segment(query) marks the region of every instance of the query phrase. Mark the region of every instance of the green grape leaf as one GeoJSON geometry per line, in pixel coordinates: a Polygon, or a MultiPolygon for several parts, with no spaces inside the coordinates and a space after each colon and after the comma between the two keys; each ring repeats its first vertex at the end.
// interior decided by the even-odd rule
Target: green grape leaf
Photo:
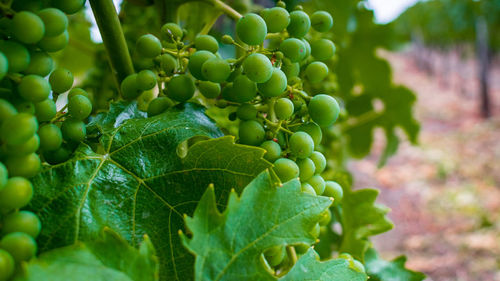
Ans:
{"type": "Polygon", "coordinates": [[[389,262],[381,259],[375,249],[371,248],[365,253],[365,267],[370,277],[370,280],[379,281],[421,281],[425,279],[425,275],[423,273],[412,271],[406,268],[405,269],[406,256],[401,256],[389,262]]]}
{"type": "Polygon", "coordinates": [[[341,204],[342,210],[341,220],[343,233],[343,240],[339,251],[349,253],[357,260],[364,261],[364,255],[372,243],[368,242],[368,237],[385,232],[393,228],[393,224],[386,216],[389,210],[387,207],[374,203],[380,191],[373,189],[364,189],[353,191],[344,187],[344,197],[341,204]]]}
{"type": "Polygon", "coordinates": [[[95,152],[83,143],[77,150],[73,158],[62,164],[45,167],[39,175],[33,179],[35,194],[30,206],[40,217],[44,226],[38,241],[42,251],[69,245],[79,241],[92,240],[102,227],[108,226],[134,245],[147,233],[156,247],[160,263],[160,280],[192,280],[194,259],[183,247],[176,231],[184,227],[183,214],[192,214],[207,186],[212,183],[217,184],[216,197],[224,203],[232,187],[239,192],[257,175],[272,164],[261,158],[265,151],[259,148],[235,144],[233,136],[196,142],[189,147],[189,143],[204,137],[217,137],[221,135],[214,123],[205,115],[203,107],[189,103],[172,108],[157,116],[146,118],[137,109],[136,103],[112,105],[110,112],[101,114],[89,124],[89,132],[99,137],[100,144],[95,152]]]}
{"type": "Polygon", "coordinates": [[[73,245],[52,250],[44,253],[32,260],[24,266],[22,276],[15,278],[15,281],[86,281],[90,280],[95,281],[153,281],[158,280],[158,275],[159,269],[158,262],[153,245],[146,235],[138,250],[131,246],[122,238],[117,234],[109,229],[105,228],[96,240],[87,243],[79,242],[73,245]]]}
{"type": "MultiPolygon", "coordinates": [[[[295,179],[277,188],[267,170],[254,179],[244,190],[240,198],[232,191],[225,211],[221,214],[217,208],[213,187],[209,188],[203,196],[195,212],[193,217],[186,217],[186,225],[192,235],[192,239],[181,233],[185,246],[196,256],[195,269],[195,280],[261,280],[277,280],[265,267],[262,258],[263,251],[275,245],[306,243],[314,243],[315,239],[310,232],[319,219],[320,215],[332,202],[330,198],[310,195],[300,192],[300,182],[295,179]]],[[[292,274],[304,277],[293,280],[307,280],[306,275],[299,273],[304,269],[298,268],[292,274]]],[[[307,256],[300,266],[309,262],[307,256]]]]}
{"type": "Polygon", "coordinates": [[[339,281],[364,281],[368,279],[368,276],[364,273],[356,271],[349,267],[349,261],[342,259],[334,259],[322,262],[319,261],[318,255],[311,247],[303,256],[302,255],[292,269],[284,277],[279,279],[281,281],[294,281],[298,280],[305,281],[328,281],[332,280],[339,281]]]}

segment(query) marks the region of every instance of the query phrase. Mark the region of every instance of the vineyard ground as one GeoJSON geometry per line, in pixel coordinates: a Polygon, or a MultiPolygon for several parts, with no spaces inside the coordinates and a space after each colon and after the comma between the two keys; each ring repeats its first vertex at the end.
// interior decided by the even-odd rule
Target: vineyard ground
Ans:
{"type": "MultiPolygon", "coordinates": [[[[373,153],[368,158],[350,163],[349,167],[354,173],[356,187],[378,187],[381,191],[380,202],[395,210],[388,215],[396,225],[395,229],[376,238],[375,243],[384,257],[391,259],[403,251],[408,257],[408,267],[426,273],[432,281],[476,281],[483,280],[500,281],[500,64],[495,64],[491,75],[494,118],[484,121],[479,116],[476,71],[474,60],[462,61],[444,75],[439,67],[430,75],[417,69],[410,52],[398,53],[384,53],[380,54],[389,60],[392,66],[396,83],[403,84],[414,90],[418,96],[416,112],[422,126],[419,146],[412,146],[407,142],[403,142],[396,156],[391,159],[385,167],[377,170],[377,161],[384,144],[382,132],[377,132],[373,153]]],[[[439,58],[443,61],[448,60],[447,56],[439,58]]]]}

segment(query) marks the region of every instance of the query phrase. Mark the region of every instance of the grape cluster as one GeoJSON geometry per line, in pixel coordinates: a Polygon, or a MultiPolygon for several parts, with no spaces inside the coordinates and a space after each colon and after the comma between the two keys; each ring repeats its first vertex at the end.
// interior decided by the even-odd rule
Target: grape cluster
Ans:
{"type": "MultiPolygon", "coordinates": [[[[199,35],[190,42],[184,39],[185,33],[180,26],[174,23],[167,23],[161,28],[159,37],[149,34],[141,36],[136,42],[134,56],[140,63],[142,70],[127,77],[121,84],[121,95],[127,99],[141,99],[144,92],[157,88],[158,95],[147,104],[147,112],[149,116],[160,114],[178,102],[185,102],[194,98],[209,106],[234,106],[237,110],[228,117],[239,120],[237,141],[242,144],[261,147],[266,150],[264,158],[274,164],[273,171],[282,183],[296,178],[300,179],[302,192],[314,195],[333,197],[336,205],[342,198],[342,188],[336,182],[324,180],[321,174],[325,169],[327,163],[323,154],[318,151],[322,138],[322,128],[330,127],[338,118],[340,110],[337,100],[328,94],[309,95],[304,89],[304,83],[318,84],[329,75],[329,69],[325,62],[335,55],[335,44],[326,38],[318,38],[317,34],[330,30],[334,21],[328,12],[318,11],[309,16],[299,7],[291,12],[286,11],[284,2],[279,1],[276,7],[263,10],[260,14],[248,13],[236,22],[236,40],[225,34],[220,40],[225,44],[231,44],[242,51],[243,55],[237,58],[224,59],[218,52],[219,46],[218,41],[210,35],[199,35]],[[315,30],[315,37],[309,35],[311,28],[315,30]]],[[[283,262],[285,255],[285,246],[268,249],[265,255],[270,266],[277,266],[283,262]]],[[[311,232],[314,237],[318,237],[322,226],[327,225],[332,215],[327,209],[311,232]]]]}
{"type": "Polygon", "coordinates": [[[29,179],[39,172],[43,162],[54,164],[67,160],[78,142],[82,141],[85,136],[85,120],[92,112],[92,104],[85,90],[76,88],[72,89],[74,79],[71,72],[62,68],[55,68],[53,60],[49,53],[60,51],[68,45],[69,38],[67,29],[68,25],[67,15],[78,11],[84,6],[85,0],[71,0],[67,1],[57,0],[48,1],[26,0],[15,0],[10,6],[2,4],[2,16],[0,20],[0,28],[2,35],[0,42],[0,235],[0,281],[9,280],[19,262],[28,260],[36,254],[37,246],[35,239],[41,231],[41,222],[34,213],[21,209],[29,203],[33,194],[33,186],[29,179]],[[59,112],[56,107],[57,96],[71,89],[68,95],[68,104],[59,112]]]}

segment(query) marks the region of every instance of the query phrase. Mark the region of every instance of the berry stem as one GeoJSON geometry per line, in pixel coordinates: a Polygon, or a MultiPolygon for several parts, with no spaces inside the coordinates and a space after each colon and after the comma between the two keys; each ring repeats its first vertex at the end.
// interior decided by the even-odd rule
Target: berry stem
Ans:
{"type": "Polygon", "coordinates": [[[132,62],[125,39],[117,13],[112,0],[89,0],[90,4],[106,49],[112,71],[115,75],[115,79],[118,84],[118,89],[120,89],[119,85],[123,79],[129,75],[134,73],[134,70],[132,62]]]}
{"type": "Polygon", "coordinates": [[[235,10],[230,6],[223,2],[219,0],[203,0],[206,2],[212,5],[234,20],[237,20],[243,17],[240,13],[235,10]]]}

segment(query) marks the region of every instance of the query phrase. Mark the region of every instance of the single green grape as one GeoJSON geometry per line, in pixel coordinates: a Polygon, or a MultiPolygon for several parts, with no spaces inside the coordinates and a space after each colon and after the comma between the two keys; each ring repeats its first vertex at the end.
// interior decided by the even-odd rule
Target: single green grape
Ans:
{"type": "Polygon", "coordinates": [[[281,69],[285,74],[288,80],[289,80],[294,77],[297,77],[300,73],[300,65],[298,62],[292,63],[288,58],[284,58],[282,61],[282,64],[281,69]]]}
{"type": "Polygon", "coordinates": [[[33,187],[30,181],[22,177],[10,177],[2,190],[0,190],[0,209],[4,209],[8,210],[17,209],[21,208],[25,206],[31,201],[33,194],[33,187]]]}
{"type": "Polygon", "coordinates": [[[66,161],[70,158],[72,152],[67,148],[63,146],[61,146],[61,147],[53,151],[44,151],[43,156],[45,161],[50,164],[53,165],[65,162],[66,161]]]}
{"type": "Polygon", "coordinates": [[[126,77],[121,83],[121,89],[122,97],[129,100],[134,99],[141,95],[143,92],[139,87],[138,83],[137,82],[137,74],[134,73],[126,77]]]}
{"type": "Polygon", "coordinates": [[[318,175],[313,175],[308,181],[308,182],[314,189],[317,195],[322,195],[325,189],[325,182],[322,176],[318,175]]]}
{"type": "Polygon", "coordinates": [[[204,62],[202,66],[202,74],[205,79],[216,83],[220,83],[224,82],[228,78],[231,73],[231,67],[227,61],[219,58],[212,58],[204,62]]]}
{"type": "Polygon", "coordinates": [[[83,8],[84,5],[86,0],[52,0],[51,2],[53,6],[61,10],[67,14],[73,14],[79,11],[83,8]]]}
{"type": "Polygon", "coordinates": [[[316,192],[312,186],[308,183],[306,182],[302,182],[301,185],[301,191],[308,194],[316,196],[316,192]]]}
{"type": "Polygon", "coordinates": [[[162,36],[167,42],[172,43],[176,40],[180,40],[183,36],[183,32],[182,28],[178,25],[174,23],[166,23],[161,27],[160,31],[162,35],[162,36]]]}
{"type": "Polygon", "coordinates": [[[290,16],[287,10],[283,8],[279,7],[272,7],[274,8],[267,9],[267,10],[262,16],[266,23],[268,30],[269,33],[273,33],[280,32],[286,28],[290,22],[290,16]]]}
{"type": "Polygon", "coordinates": [[[25,113],[19,113],[15,115],[8,118],[2,123],[0,136],[4,142],[10,145],[15,145],[20,144],[28,140],[35,135],[38,128],[38,123],[36,119],[33,115],[25,113]]]}
{"type": "Polygon", "coordinates": [[[301,181],[306,181],[310,179],[315,173],[316,168],[313,161],[309,158],[306,158],[302,159],[297,159],[297,161],[296,162],[299,168],[300,172],[299,176],[301,181]]]}
{"type": "Polygon", "coordinates": [[[331,220],[332,215],[330,210],[328,209],[326,210],[320,214],[320,218],[319,223],[320,226],[324,226],[328,225],[328,224],[331,220]]]}
{"type": "Polygon", "coordinates": [[[60,148],[62,144],[63,140],[62,133],[60,128],[54,124],[47,124],[42,126],[41,126],[38,132],[38,133],[40,140],[40,146],[43,150],[48,151],[53,151],[60,148]]]}
{"type": "Polygon", "coordinates": [[[5,186],[7,182],[8,178],[8,173],[7,169],[3,163],[1,161],[0,163],[0,190],[2,190],[5,186]]]}
{"type": "Polygon", "coordinates": [[[43,51],[32,51],[30,54],[31,58],[30,62],[28,66],[24,71],[25,74],[30,74],[37,75],[43,77],[47,76],[52,70],[53,68],[53,60],[51,56],[45,52],[43,51]]]}
{"type": "Polygon", "coordinates": [[[20,177],[30,178],[36,176],[40,170],[41,166],[41,161],[37,153],[32,153],[27,155],[17,156],[11,156],[7,157],[5,163],[9,172],[9,175],[15,177],[19,176],[20,177]]]}
{"type": "Polygon", "coordinates": [[[185,102],[193,97],[196,89],[193,80],[187,75],[179,75],[173,77],[170,81],[167,86],[167,93],[168,97],[172,98],[173,100],[181,102],[185,102]]]}
{"type": "Polygon", "coordinates": [[[305,54],[303,59],[304,59],[308,58],[311,54],[311,47],[308,41],[304,38],[301,39],[301,40],[304,45],[305,49],[305,54]]]}
{"type": "Polygon", "coordinates": [[[219,47],[217,40],[212,36],[208,35],[198,35],[195,39],[195,46],[197,50],[206,50],[215,53],[218,51],[219,47]]]}
{"type": "Polygon", "coordinates": [[[226,107],[228,101],[235,102],[236,102],[237,97],[237,93],[233,90],[233,83],[227,83],[221,92],[221,98],[223,99],[218,100],[218,105],[221,105],[222,108],[226,107]]]}
{"type": "Polygon", "coordinates": [[[170,76],[171,75],[175,72],[176,69],[178,64],[177,61],[172,55],[168,54],[162,54],[162,55],[158,57],[158,59],[160,67],[165,73],[166,74],[170,76]]]}
{"type": "Polygon", "coordinates": [[[311,24],[309,17],[306,13],[302,11],[297,10],[290,13],[290,22],[287,28],[288,33],[291,37],[300,38],[304,37],[306,35],[310,28],[311,24]]]}
{"type": "Polygon", "coordinates": [[[148,117],[150,117],[158,115],[164,112],[169,108],[173,106],[174,104],[169,98],[165,97],[159,97],[154,99],[149,103],[147,111],[148,117]]]}
{"type": "Polygon", "coordinates": [[[201,51],[197,51],[191,55],[189,60],[188,67],[189,70],[192,76],[199,80],[205,80],[205,79],[202,73],[202,67],[204,63],[210,59],[216,58],[216,56],[212,53],[208,51],[202,50],[201,51]]]}
{"type": "Polygon", "coordinates": [[[317,11],[312,14],[310,19],[311,21],[311,26],[316,30],[320,32],[326,32],[332,28],[333,24],[333,19],[331,15],[328,12],[324,11],[317,11]]]}
{"type": "Polygon", "coordinates": [[[340,112],[340,108],[338,102],[332,97],[324,94],[320,94],[313,97],[310,101],[308,107],[309,114],[313,121],[317,123],[320,127],[328,127],[332,125],[336,121],[338,117],[340,112]]]}
{"type": "Polygon", "coordinates": [[[309,157],[312,153],[314,148],[314,142],[310,135],[304,132],[300,131],[296,132],[290,137],[289,142],[290,150],[292,154],[299,158],[305,158],[309,157]]]}
{"type": "Polygon", "coordinates": [[[286,90],[287,86],[287,79],[285,74],[281,70],[277,68],[273,68],[273,71],[270,79],[269,79],[265,82],[257,84],[258,89],[262,96],[267,97],[273,97],[280,96],[286,90]]]}
{"type": "Polygon", "coordinates": [[[252,13],[248,13],[239,19],[236,24],[236,33],[238,37],[245,43],[249,45],[261,45],[264,41],[267,34],[267,28],[266,23],[259,15],[252,13]]]}
{"type": "Polygon", "coordinates": [[[10,214],[5,217],[3,222],[2,233],[6,234],[16,232],[20,232],[25,233],[29,235],[34,238],[38,236],[41,230],[41,223],[38,217],[32,212],[22,210],[24,211],[15,212],[10,214]]]}
{"type": "Polygon", "coordinates": [[[29,67],[30,61],[30,54],[25,46],[13,41],[2,40],[0,43],[0,51],[4,54],[8,61],[8,73],[18,73],[23,71],[29,67]]]}
{"type": "Polygon", "coordinates": [[[149,70],[143,70],[138,73],[136,78],[137,80],[137,84],[140,89],[144,91],[149,90],[155,87],[157,83],[156,75],[153,71],[149,70]]]}
{"type": "Polygon", "coordinates": [[[17,109],[11,103],[6,100],[2,99],[0,99],[0,123],[1,125],[3,121],[17,114],[17,109]]]}
{"type": "Polygon", "coordinates": [[[325,189],[323,193],[323,196],[331,197],[335,199],[334,200],[333,205],[337,205],[342,201],[343,197],[343,190],[341,186],[336,182],[332,181],[326,181],[325,185],[325,189]]]}
{"type": "Polygon", "coordinates": [[[62,134],[64,139],[69,141],[80,142],[84,140],[86,135],[86,127],[84,122],[76,119],[69,118],[63,121],[61,128],[62,134]]]}
{"type": "Polygon", "coordinates": [[[92,110],[92,104],[90,100],[86,97],[82,95],[76,95],[71,98],[68,102],[68,113],[74,118],[79,120],[83,120],[85,119],[91,114],[92,110]]]}
{"type": "Polygon", "coordinates": [[[153,35],[151,34],[145,34],[147,35],[143,35],[137,40],[136,45],[136,49],[139,54],[144,57],[149,58],[154,58],[157,56],[161,54],[162,46],[160,40],[153,35]]]}
{"type": "Polygon", "coordinates": [[[36,133],[34,136],[27,141],[23,143],[16,145],[11,145],[5,144],[5,154],[10,155],[20,156],[29,154],[33,153],[37,151],[40,145],[40,139],[39,137],[36,133]]]}
{"type": "Polygon", "coordinates": [[[86,97],[90,99],[90,97],[88,93],[84,89],[80,88],[72,88],[68,93],[67,99],[69,100],[73,97],[77,95],[81,95],[86,97]]]}
{"type": "Polygon", "coordinates": [[[69,34],[67,30],[65,31],[59,35],[51,37],[45,37],[41,40],[38,42],[38,46],[43,50],[47,52],[56,52],[62,50],[68,45],[69,41],[69,34]]]}
{"type": "Polygon", "coordinates": [[[250,120],[248,121],[244,121],[240,123],[239,128],[239,142],[242,144],[257,146],[261,144],[265,137],[265,131],[262,125],[258,122],[254,120],[250,120]]]}
{"type": "Polygon", "coordinates": [[[6,281],[11,279],[9,278],[13,275],[15,267],[15,263],[14,259],[11,254],[6,251],[2,249],[0,249],[0,281],[6,281]]]}
{"type": "Polygon", "coordinates": [[[283,52],[284,56],[290,60],[292,62],[298,62],[302,60],[305,56],[306,54],[306,49],[303,42],[301,40],[294,38],[289,38],[287,39],[286,39],[281,43],[279,48],[281,52],[283,52]]]}
{"type": "Polygon", "coordinates": [[[6,56],[1,52],[0,53],[0,81],[3,79],[8,72],[8,69],[9,63],[6,56]]]}
{"type": "Polygon", "coordinates": [[[279,246],[274,246],[264,251],[264,255],[268,263],[271,267],[274,267],[282,263],[286,255],[286,249],[285,245],[277,245],[279,246]]]}
{"type": "Polygon", "coordinates": [[[31,75],[31,74],[23,77],[20,82],[18,86],[18,93],[26,100],[33,102],[40,102],[45,100],[49,97],[51,90],[51,86],[47,80],[40,76],[36,75],[31,75]]]}
{"type": "Polygon", "coordinates": [[[59,35],[67,29],[68,25],[68,19],[66,15],[60,10],[55,8],[48,8],[41,10],[37,13],[43,22],[45,26],[45,35],[50,37],[59,35]]]}
{"type": "Polygon", "coordinates": [[[234,79],[233,83],[233,87],[234,99],[233,101],[242,103],[251,101],[252,100],[256,97],[257,93],[257,84],[251,80],[245,75],[240,75],[234,79]]]}
{"type": "Polygon", "coordinates": [[[12,20],[11,27],[13,36],[19,41],[26,44],[33,44],[39,41],[44,37],[45,31],[45,27],[44,23],[40,17],[33,13],[28,11],[22,11],[15,14],[12,20]]]}
{"type": "Polygon", "coordinates": [[[39,102],[38,102],[34,104],[35,108],[35,115],[39,122],[45,122],[49,121],[55,117],[57,113],[57,110],[55,102],[51,99],[46,99],[46,100],[39,102]]]}
{"type": "Polygon", "coordinates": [[[274,163],[274,170],[281,182],[287,182],[298,177],[300,172],[299,168],[295,162],[289,159],[285,158],[278,158],[274,163]]]}
{"type": "Polygon", "coordinates": [[[295,251],[296,249],[297,254],[303,254],[307,252],[311,247],[312,246],[306,243],[300,243],[296,245],[294,245],[295,251]]]}
{"type": "Polygon", "coordinates": [[[198,85],[198,89],[203,96],[207,98],[211,99],[215,98],[219,96],[221,92],[221,87],[219,83],[216,83],[208,81],[201,81],[198,85]]]}
{"type": "Polygon", "coordinates": [[[314,162],[316,168],[315,173],[315,174],[319,174],[323,172],[325,170],[327,162],[326,163],[326,159],[322,153],[317,151],[314,151],[309,158],[314,162]]]}
{"type": "Polygon", "coordinates": [[[226,45],[233,44],[235,42],[233,38],[229,35],[225,34],[227,35],[223,35],[221,39],[221,42],[224,44],[228,44],[226,45]]]}
{"type": "Polygon", "coordinates": [[[241,105],[238,108],[236,113],[238,118],[242,120],[255,120],[257,117],[258,111],[256,107],[254,105],[245,103],[241,105]]]}
{"type": "Polygon", "coordinates": [[[305,73],[307,78],[309,82],[314,83],[318,83],[324,80],[328,74],[328,66],[322,62],[320,62],[316,61],[309,64],[306,69],[305,73]]]}
{"type": "Polygon", "coordinates": [[[250,55],[244,60],[243,65],[243,71],[247,76],[251,80],[257,83],[263,83],[268,81],[271,77],[273,73],[273,67],[269,59],[264,55],[257,53],[255,53],[250,55]]]}
{"type": "Polygon", "coordinates": [[[312,138],[313,139],[315,148],[321,143],[322,137],[322,131],[319,125],[313,122],[307,122],[302,124],[298,127],[297,131],[302,131],[308,133],[312,138]]]}
{"type": "Polygon", "coordinates": [[[290,99],[286,98],[279,98],[275,103],[274,108],[277,119],[278,118],[281,120],[285,120],[291,117],[294,111],[294,107],[293,103],[290,99]]]}
{"type": "Polygon", "coordinates": [[[259,146],[262,148],[266,150],[266,152],[264,155],[264,159],[272,163],[274,162],[281,157],[281,152],[282,152],[281,148],[279,144],[271,140],[269,140],[264,142],[259,146]]]}
{"type": "Polygon", "coordinates": [[[335,53],[336,49],[334,44],[331,40],[325,39],[320,39],[311,43],[311,53],[314,58],[320,61],[324,61],[330,59],[335,53]]]}
{"type": "Polygon", "coordinates": [[[10,233],[4,236],[0,241],[0,247],[10,253],[14,259],[18,263],[23,261],[27,261],[33,257],[36,253],[37,249],[37,245],[34,238],[25,233],[19,232],[13,232],[15,233],[10,233]]]}
{"type": "Polygon", "coordinates": [[[23,99],[19,99],[14,101],[14,105],[19,113],[26,113],[31,115],[35,115],[35,108],[34,103],[31,102],[23,99]]]}
{"type": "Polygon", "coordinates": [[[57,68],[50,74],[49,79],[50,85],[52,86],[52,90],[56,93],[62,93],[67,91],[73,86],[74,78],[73,74],[68,70],[64,68],[57,68]]]}

